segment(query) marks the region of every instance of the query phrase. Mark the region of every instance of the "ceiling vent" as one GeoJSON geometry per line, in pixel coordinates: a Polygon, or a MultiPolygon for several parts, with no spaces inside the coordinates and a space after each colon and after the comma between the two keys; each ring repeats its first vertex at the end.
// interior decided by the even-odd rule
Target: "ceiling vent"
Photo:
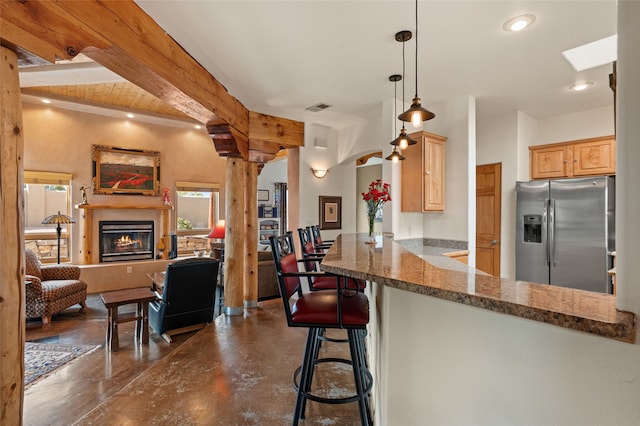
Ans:
{"type": "Polygon", "coordinates": [[[309,107],[305,108],[306,110],[314,112],[318,112],[323,110],[332,106],[324,103],[319,103],[309,107]]]}
{"type": "Polygon", "coordinates": [[[314,146],[317,148],[323,149],[327,149],[328,147],[328,143],[327,139],[319,138],[314,138],[314,146]]]}

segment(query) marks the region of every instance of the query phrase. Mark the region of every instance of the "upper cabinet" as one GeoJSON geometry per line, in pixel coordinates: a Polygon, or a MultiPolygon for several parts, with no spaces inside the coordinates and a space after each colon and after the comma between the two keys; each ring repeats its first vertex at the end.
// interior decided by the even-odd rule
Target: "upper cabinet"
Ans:
{"type": "Polygon", "coordinates": [[[616,142],[614,136],[603,137],[580,140],[555,144],[543,145],[529,147],[530,153],[530,171],[531,179],[541,179],[616,174],[616,142]]]}
{"type": "Polygon", "coordinates": [[[419,143],[408,147],[402,153],[406,158],[401,164],[401,212],[410,212],[444,211],[445,199],[445,142],[447,138],[427,132],[422,131],[408,135],[419,143]]]}

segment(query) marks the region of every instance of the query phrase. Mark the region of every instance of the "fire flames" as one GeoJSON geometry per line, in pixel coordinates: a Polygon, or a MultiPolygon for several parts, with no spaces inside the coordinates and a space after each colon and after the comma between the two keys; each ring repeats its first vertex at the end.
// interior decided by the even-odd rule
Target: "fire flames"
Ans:
{"type": "Polygon", "coordinates": [[[131,235],[123,235],[119,237],[119,238],[115,240],[115,246],[116,250],[120,250],[127,249],[137,248],[141,246],[141,241],[139,240],[132,240],[130,236],[131,235]]]}

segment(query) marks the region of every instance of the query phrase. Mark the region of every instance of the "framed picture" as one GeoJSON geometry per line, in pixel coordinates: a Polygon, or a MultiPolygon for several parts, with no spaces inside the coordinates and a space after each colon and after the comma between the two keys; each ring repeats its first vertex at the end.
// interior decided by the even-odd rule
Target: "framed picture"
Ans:
{"type": "Polygon", "coordinates": [[[92,145],[93,169],[93,193],[105,195],[112,194],[125,194],[159,196],[160,153],[157,151],[137,150],[96,145],[92,145]]]}
{"type": "Polygon", "coordinates": [[[258,190],[257,193],[257,200],[260,201],[269,201],[269,190],[258,190]]]}
{"type": "Polygon", "coordinates": [[[341,229],[341,217],[342,213],[341,202],[341,197],[333,196],[319,196],[319,207],[320,229],[341,229]]]}

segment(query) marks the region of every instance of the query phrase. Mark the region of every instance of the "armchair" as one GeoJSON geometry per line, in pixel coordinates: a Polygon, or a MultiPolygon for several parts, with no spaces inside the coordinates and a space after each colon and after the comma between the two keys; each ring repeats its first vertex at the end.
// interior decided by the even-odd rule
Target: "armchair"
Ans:
{"type": "Polygon", "coordinates": [[[181,260],[167,266],[161,299],[149,303],[149,321],[152,328],[166,340],[170,342],[170,335],[193,330],[213,320],[215,301],[215,293],[218,276],[219,261],[211,258],[191,258],[181,260]]]}
{"type": "Polygon", "coordinates": [[[26,314],[27,318],[41,317],[43,325],[50,324],[52,315],[76,304],[81,304],[80,313],[86,306],[87,284],[79,279],[81,271],[78,266],[64,264],[42,265],[34,252],[30,250],[25,250],[26,314]]]}

